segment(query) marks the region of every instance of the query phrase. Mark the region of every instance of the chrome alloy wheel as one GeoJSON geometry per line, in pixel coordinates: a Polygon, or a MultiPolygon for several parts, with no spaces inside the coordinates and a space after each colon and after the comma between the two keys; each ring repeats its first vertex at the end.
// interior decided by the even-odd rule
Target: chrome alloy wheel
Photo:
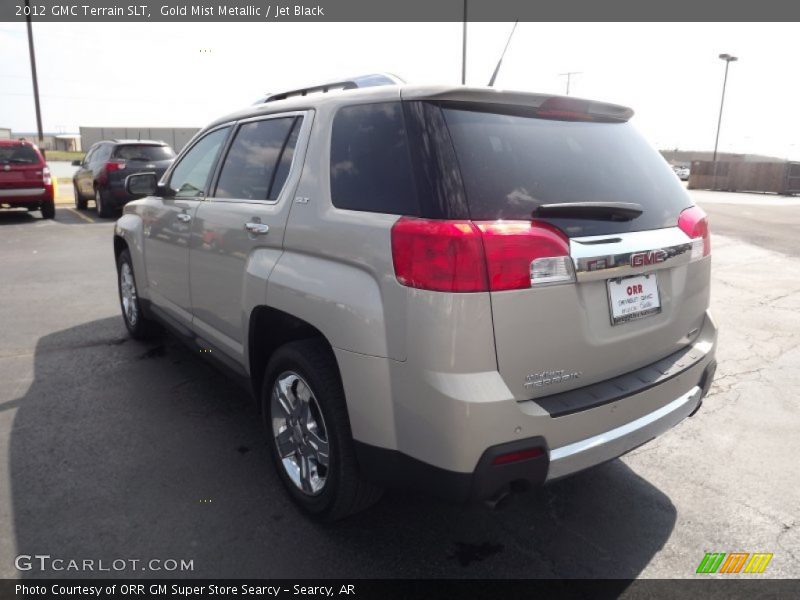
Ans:
{"type": "Polygon", "coordinates": [[[132,270],[128,262],[122,262],[120,270],[119,284],[120,294],[124,316],[130,326],[135,327],[138,320],[138,308],[136,288],[132,270]]]}
{"type": "Polygon", "coordinates": [[[286,473],[298,489],[310,496],[318,495],[323,491],[328,477],[329,461],[329,446],[326,426],[318,403],[310,387],[296,372],[286,371],[277,377],[271,393],[271,419],[273,436],[281,462],[286,473]]]}

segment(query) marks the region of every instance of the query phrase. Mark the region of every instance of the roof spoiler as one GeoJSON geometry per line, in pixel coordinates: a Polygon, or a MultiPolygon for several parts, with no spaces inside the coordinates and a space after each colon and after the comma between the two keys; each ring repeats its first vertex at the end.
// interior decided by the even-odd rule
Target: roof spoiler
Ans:
{"type": "Polygon", "coordinates": [[[402,96],[404,100],[428,100],[444,102],[465,103],[483,106],[487,108],[508,109],[512,110],[521,107],[531,110],[536,117],[564,120],[601,121],[608,122],[626,122],[635,114],[631,108],[620,105],[574,97],[487,88],[474,88],[456,87],[445,90],[421,86],[412,88],[407,87],[403,89],[402,96]]]}
{"type": "Polygon", "coordinates": [[[270,93],[259,99],[253,104],[258,104],[282,100],[292,97],[305,96],[315,93],[325,93],[335,90],[345,90],[390,85],[399,85],[405,83],[402,79],[392,74],[386,73],[379,73],[377,74],[371,74],[335,81],[318,84],[308,87],[274,93],[270,93]]]}

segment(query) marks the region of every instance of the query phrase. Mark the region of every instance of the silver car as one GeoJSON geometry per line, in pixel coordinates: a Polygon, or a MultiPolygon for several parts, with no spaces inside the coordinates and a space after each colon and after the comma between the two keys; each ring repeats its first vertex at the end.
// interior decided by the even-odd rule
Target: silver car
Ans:
{"type": "Polygon", "coordinates": [[[455,86],[416,87],[380,75],[280,93],[210,124],[191,141],[159,181],[154,174],[134,174],[126,180],[129,193],[147,196],[126,205],[114,236],[122,311],[129,332],[138,339],[165,325],[253,390],[279,475],[292,498],[312,516],[330,521],[373,504],[385,486],[415,487],[456,500],[497,498],[512,488],[543,484],[620,456],[659,435],[697,411],[715,373],[716,327],[708,311],[711,258],[708,222],[663,159],[632,127],[630,108],[575,98],[455,86]]]}

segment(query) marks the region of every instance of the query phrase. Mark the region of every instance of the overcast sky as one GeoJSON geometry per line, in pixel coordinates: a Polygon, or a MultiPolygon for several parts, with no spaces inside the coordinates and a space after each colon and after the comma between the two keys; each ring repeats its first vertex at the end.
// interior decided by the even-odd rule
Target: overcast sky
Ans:
{"type": "MultiPolygon", "coordinates": [[[[76,132],[79,126],[202,126],[216,117],[250,103],[261,94],[355,74],[389,71],[413,83],[460,83],[462,25],[458,23],[281,23],[200,24],[142,23],[81,24],[33,23],[45,131],[76,132]]],[[[797,24],[584,24],[520,23],[510,45],[496,87],[563,94],[566,80],[559,73],[579,71],[572,81],[570,94],[621,103],[635,108],[637,126],[658,148],[713,149],[724,67],[717,54],[727,52],[741,57],[730,69],[720,145],[722,151],[765,153],[800,160],[800,87],[797,24]]],[[[0,23],[0,126],[20,131],[36,130],[25,24],[0,23]]],[[[469,24],[467,84],[486,85],[511,28],[511,23],[469,24]]]]}

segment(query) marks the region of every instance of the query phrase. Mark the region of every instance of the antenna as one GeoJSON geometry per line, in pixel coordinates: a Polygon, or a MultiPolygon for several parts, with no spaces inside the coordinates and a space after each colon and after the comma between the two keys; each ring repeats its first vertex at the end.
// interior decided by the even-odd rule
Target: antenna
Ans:
{"type": "Polygon", "coordinates": [[[491,78],[488,85],[491,88],[494,84],[500,69],[502,62],[511,40],[515,30],[518,24],[518,19],[514,24],[510,33],[506,44],[491,78]]]}
{"type": "Polygon", "coordinates": [[[467,0],[463,0],[463,18],[462,41],[462,65],[461,84],[465,86],[466,78],[467,45],[467,0]]]}

